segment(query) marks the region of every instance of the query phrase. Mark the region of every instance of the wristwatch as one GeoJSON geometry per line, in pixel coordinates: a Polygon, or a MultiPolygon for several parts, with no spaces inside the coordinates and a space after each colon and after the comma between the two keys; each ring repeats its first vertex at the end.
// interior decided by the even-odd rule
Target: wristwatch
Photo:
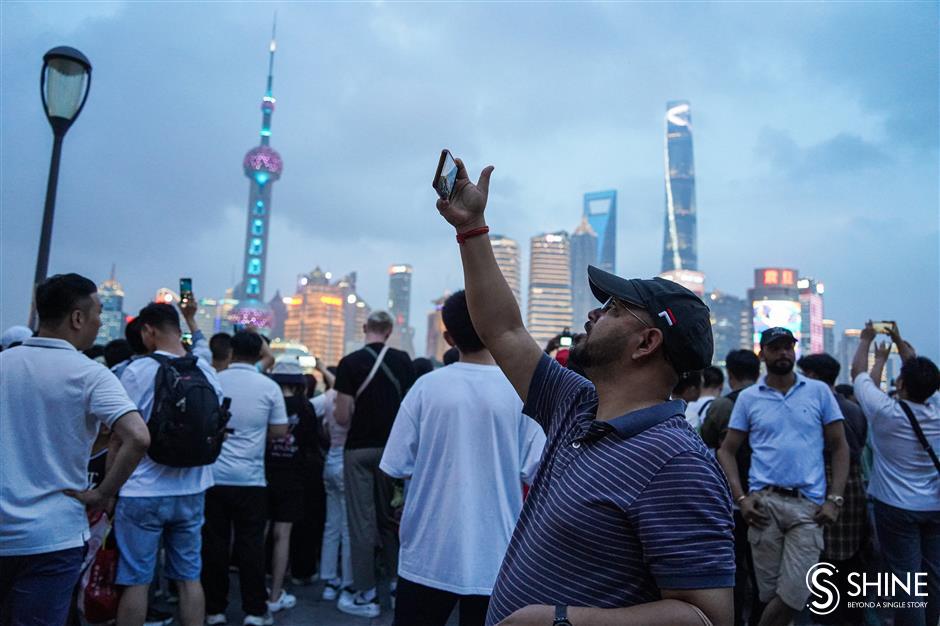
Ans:
{"type": "Polygon", "coordinates": [[[831,502],[838,507],[842,507],[844,503],[844,497],[839,495],[829,494],[826,498],[827,502],[831,502]]]}
{"type": "Polygon", "coordinates": [[[568,620],[567,615],[567,605],[556,605],[555,610],[555,617],[552,626],[572,626],[572,623],[568,620]]]}

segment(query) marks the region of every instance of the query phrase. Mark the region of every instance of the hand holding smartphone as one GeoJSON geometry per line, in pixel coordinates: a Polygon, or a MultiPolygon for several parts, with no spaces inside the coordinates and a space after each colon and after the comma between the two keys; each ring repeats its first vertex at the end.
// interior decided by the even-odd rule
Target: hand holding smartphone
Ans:
{"type": "Polygon", "coordinates": [[[874,329],[876,333],[891,335],[896,322],[892,321],[877,321],[872,323],[874,329]]]}
{"type": "Polygon", "coordinates": [[[180,278],[179,285],[180,285],[179,292],[180,298],[182,302],[187,302],[193,300],[192,279],[185,276],[184,278],[180,278]]]}
{"type": "Polygon", "coordinates": [[[448,149],[444,149],[441,153],[438,166],[433,180],[432,185],[442,200],[449,200],[452,196],[456,185],[457,173],[458,170],[456,162],[448,149]]]}

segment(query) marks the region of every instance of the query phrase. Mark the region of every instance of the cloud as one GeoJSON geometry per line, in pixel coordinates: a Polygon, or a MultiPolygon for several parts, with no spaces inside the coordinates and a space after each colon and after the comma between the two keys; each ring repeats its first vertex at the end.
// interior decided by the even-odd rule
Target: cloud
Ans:
{"type": "Polygon", "coordinates": [[[787,176],[796,181],[805,181],[809,178],[817,178],[838,175],[864,175],[867,170],[884,167],[891,163],[891,159],[881,148],[859,136],[848,133],[841,133],[810,146],[800,147],[786,131],[769,128],[764,128],[759,136],[755,153],[767,159],[776,171],[787,176]]]}
{"type": "MultiPolygon", "coordinates": [[[[267,295],[292,290],[296,275],[319,265],[338,274],[357,269],[366,299],[374,305],[387,299],[387,265],[409,261],[414,267],[414,316],[422,337],[421,306],[460,283],[459,260],[452,234],[434,210],[430,181],[440,148],[449,146],[476,174],[485,164],[496,164],[489,215],[491,227],[526,244],[532,234],[577,226],[586,191],[615,188],[619,199],[618,270],[645,277],[660,271],[663,209],[663,115],[667,99],[686,98],[692,102],[699,219],[699,253],[711,284],[743,296],[755,266],[787,261],[826,281],[833,314],[847,318],[868,307],[871,296],[851,287],[860,242],[876,234],[880,255],[937,259],[937,16],[933,4],[474,4],[328,3],[3,3],[0,30],[0,245],[3,323],[19,322],[27,305],[52,138],[36,97],[40,59],[46,49],[64,42],[84,50],[96,68],[89,102],[65,141],[51,261],[53,270],[79,270],[101,281],[115,260],[131,301],[191,273],[205,295],[219,295],[240,276],[248,183],[240,167],[244,153],[258,143],[270,21],[276,8],[279,15],[272,145],[284,157],[284,174],[274,186],[267,295]],[[878,224],[879,216],[896,215],[905,208],[891,229],[878,224]]],[[[940,319],[934,291],[898,288],[893,300],[928,319],[940,319]]],[[[894,288],[893,264],[863,259],[869,281],[894,288]]],[[[937,284],[939,264],[923,262],[918,281],[937,284]]],[[[921,343],[936,343],[940,328],[920,321],[921,343]]]]}

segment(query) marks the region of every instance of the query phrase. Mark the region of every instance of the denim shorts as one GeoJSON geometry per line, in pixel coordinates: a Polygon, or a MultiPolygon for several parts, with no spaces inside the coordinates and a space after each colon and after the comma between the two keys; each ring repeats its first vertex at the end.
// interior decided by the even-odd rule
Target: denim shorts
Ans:
{"type": "Polygon", "coordinates": [[[204,519],[204,493],[190,495],[145,497],[119,497],[115,514],[114,531],[119,550],[118,568],[115,583],[121,585],[144,585],[152,582],[162,537],[166,556],[165,576],[171,580],[184,581],[199,580],[201,571],[201,530],[204,519]]]}

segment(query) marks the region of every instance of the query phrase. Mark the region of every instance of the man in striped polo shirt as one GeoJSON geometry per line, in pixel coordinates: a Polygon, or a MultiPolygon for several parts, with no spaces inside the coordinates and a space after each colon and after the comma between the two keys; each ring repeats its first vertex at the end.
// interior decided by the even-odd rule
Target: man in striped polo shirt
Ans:
{"type": "Polygon", "coordinates": [[[471,184],[460,160],[453,193],[437,202],[438,211],[456,228],[464,270],[468,303],[474,327],[525,403],[524,412],[541,424],[548,438],[540,470],[512,537],[491,598],[486,625],[577,626],[603,624],[682,625],[731,624],[734,575],[731,499],[724,475],[684,418],[685,402],[667,400],[680,374],[708,366],[713,348],[708,309],[692,292],[664,279],[626,280],[592,267],[587,268],[593,293],[605,305],[589,313],[585,337],[573,355],[591,380],[580,377],[546,356],[524,328],[518,305],[498,267],[486,234],[484,215],[492,166],[484,169],[477,184],[471,184]]]}

